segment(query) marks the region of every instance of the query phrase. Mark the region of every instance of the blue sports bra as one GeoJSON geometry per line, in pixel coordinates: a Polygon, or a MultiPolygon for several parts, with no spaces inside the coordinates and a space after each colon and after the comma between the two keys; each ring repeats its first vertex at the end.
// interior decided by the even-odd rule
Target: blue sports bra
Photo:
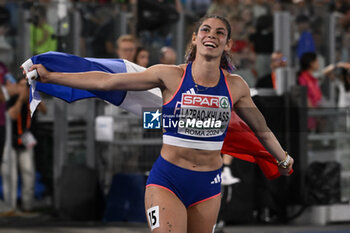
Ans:
{"type": "Polygon", "coordinates": [[[163,104],[162,116],[163,126],[163,143],[165,144],[188,148],[208,150],[221,150],[231,115],[232,105],[232,99],[225,75],[220,68],[220,79],[218,83],[215,87],[207,87],[196,85],[192,77],[192,63],[188,63],[180,84],[172,99],[163,104]]]}

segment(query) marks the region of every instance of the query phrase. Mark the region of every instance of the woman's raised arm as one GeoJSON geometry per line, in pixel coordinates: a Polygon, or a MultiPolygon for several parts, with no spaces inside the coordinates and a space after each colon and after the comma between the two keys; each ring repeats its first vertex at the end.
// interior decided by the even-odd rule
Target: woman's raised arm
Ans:
{"type": "Polygon", "coordinates": [[[163,65],[155,65],[142,72],[134,73],[122,73],[114,74],[97,71],[84,72],[78,73],[71,73],[49,72],[42,64],[36,64],[31,67],[29,71],[36,69],[39,75],[38,82],[57,84],[85,90],[102,90],[106,91],[113,90],[128,90],[139,91],[151,89],[156,87],[163,88],[163,77],[172,70],[169,66],[163,65]]]}

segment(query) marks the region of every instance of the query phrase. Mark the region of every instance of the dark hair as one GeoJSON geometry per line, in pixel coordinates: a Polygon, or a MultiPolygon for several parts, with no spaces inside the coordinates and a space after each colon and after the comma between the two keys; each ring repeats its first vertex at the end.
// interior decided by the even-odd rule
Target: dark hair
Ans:
{"type": "MultiPolygon", "coordinates": [[[[225,25],[228,32],[227,37],[227,41],[232,38],[231,37],[231,26],[227,19],[221,16],[217,15],[206,15],[199,20],[196,26],[194,34],[195,33],[197,36],[200,27],[203,23],[206,20],[212,18],[218,19],[222,21],[225,25]]],[[[220,67],[229,71],[233,71],[234,70],[234,66],[232,64],[232,57],[230,53],[225,51],[224,51],[221,57],[220,66],[220,67]]],[[[185,58],[185,62],[187,63],[192,62],[195,60],[196,54],[196,46],[194,45],[190,42],[186,52],[185,58]]]]}
{"type": "Polygon", "coordinates": [[[316,53],[312,52],[306,52],[301,56],[300,61],[300,70],[303,71],[307,70],[311,67],[311,63],[315,61],[317,58],[317,57],[316,53]]]}
{"type": "Polygon", "coordinates": [[[317,57],[316,53],[312,52],[306,52],[304,53],[303,53],[299,61],[299,71],[297,73],[297,77],[299,77],[302,72],[305,71],[306,71],[311,67],[311,63],[314,62],[317,58],[317,57]]]}
{"type": "Polygon", "coordinates": [[[134,57],[134,61],[132,62],[136,63],[137,62],[137,58],[140,52],[145,51],[147,51],[148,53],[148,51],[145,47],[141,46],[139,46],[136,48],[136,52],[134,57]]]}
{"type": "Polygon", "coordinates": [[[296,23],[298,24],[305,23],[309,23],[309,21],[310,21],[308,16],[303,14],[299,15],[296,17],[296,23]]]}
{"type": "Polygon", "coordinates": [[[347,92],[350,91],[350,71],[346,70],[348,69],[343,68],[339,68],[340,74],[340,80],[343,82],[344,86],[344,87],[347,92]]]}
{"type": "Polygon", "coordinates": [[[263,15],[259,17],[258,16],[256,23],[256,29],[259,34],[265,33],[262,31],[270,30],[268,31],[273,31],[273,16],[269,15],[263,15]]]}

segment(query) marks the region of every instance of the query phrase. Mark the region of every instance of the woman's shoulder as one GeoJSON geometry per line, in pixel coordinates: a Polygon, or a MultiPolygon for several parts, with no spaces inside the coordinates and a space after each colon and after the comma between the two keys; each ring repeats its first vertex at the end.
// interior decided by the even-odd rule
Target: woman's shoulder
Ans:
{"type": "Polygon", "coordinates": [[[228,83],[236,86],[238,85],[239,86],[244,85],[242,86],[247,86],[247,84],[245,80],[239,75],[235,74],[232,74],[227,72],[225,75],[227,78],[228,83]]]}
{"type": "Polygon", "coordinates": [[[148,70],[152,72],[156,72],[162,74],[162,76],[174,76],[174,75],[178,76],[182,76],[186,68],[186,64],[174,65],[161,64],[157,64],[148,68],[148,70]]]}
{"type": "Polygon", "coordinates": [[[176,72],[183,72],[184,68],[185,70],[186,64],[175,65],[163,64],[156,64],[154,65],[149,67],[148,69],[153,69],[165,71],[176,72]]]}

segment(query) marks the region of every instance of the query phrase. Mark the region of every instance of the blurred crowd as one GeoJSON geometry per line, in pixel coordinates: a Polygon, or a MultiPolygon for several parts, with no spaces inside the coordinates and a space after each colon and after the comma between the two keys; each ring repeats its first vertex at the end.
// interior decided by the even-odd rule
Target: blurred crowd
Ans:
{"type": "MultiPolygon", "coordinates": [[[[276,88],[276,69],[290,66],[296,69],[298,85],[307,86],[308,107],[322,107],[323,97],[322,84],[331,80],[336,83],[338,92],[336,106],[343,107],[350,107],[350,38],[350,1],[344,0],[196,0],[72,0],[63,3],[53,0],[36,0],[10,1],[0,0],[0,92],[0,152],[4,151],[6,129],[11,130],[14,136],[10,145],[13,156],[17,158],[22,175],[23,187],[22,191],[24,199],[21,208],[26,211],[30,211],[32,206],[35,172],[33,147],[37,144],[33,127],[35,120],[28,117],[28,96],[23,94],[23,89],[28,88],[18,70],[21,61],[17,47],[23,40],[19,35],[19,15],[24,9],[29,11],[30,56],[50,51],[59,51],[71,53],[69,32],[70,28],[69,13],[73,11],[78,12],[81,25],[79,31],[79,55],[84,57],[115,58],[126,59],[146,68],[155,64],[176,64],[184,62],[184,58],[180,57],[176,49],[176,24],[182,15],[186,15],[185,40],[189,41],[193,26],[190,22],[206,14],[217,14],[228,18],[232,27],[232,55],[236,73],[242,75],[250,87],[265,88],[276,88]],[[274,12],[287,11],[291,13],[292,27],[292,60],[288,61],[281,51],[274,51],[274,12]],[[336,38],[336,63],[327,64],[327,46],[326,15],[335,14],[337,19],[336,38]],[[28,146],[22,142],[24,133],[30,133],[33,137],[28,146]],[[5,114],[8,113],[12,128],[7,128],[5,114]],[[126,18],[125,25],[121,25],[121,14],[126,18]]],[[[311,120],[308,128],[316,127],[311,120]]],[[[13,199],[13,192],[7,197],[13,199]]],[[[13,203],[12,208],[18,208],[13,203]]],[[[45,112],[44,105],[41,112],[45,112]]]]}

